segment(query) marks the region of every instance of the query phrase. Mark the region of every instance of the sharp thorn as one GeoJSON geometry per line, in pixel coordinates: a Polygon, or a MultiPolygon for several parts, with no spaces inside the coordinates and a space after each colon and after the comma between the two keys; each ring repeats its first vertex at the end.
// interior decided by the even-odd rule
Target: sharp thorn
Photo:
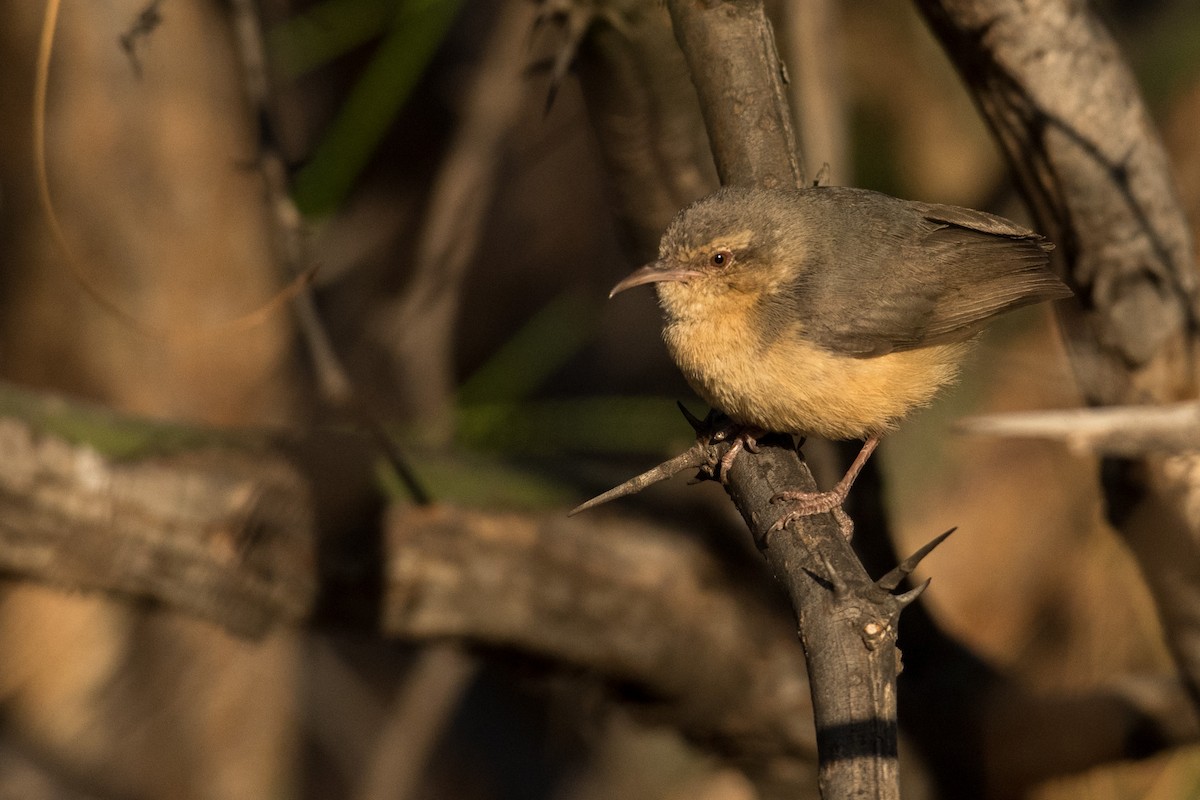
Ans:
{"type": "Polygon", "coordinates": [[[681,401],[677,401],[677,406],[689,424],[698,435],[702,430],[706,429],[707,421],[699,418],[692,414],[688,408],[681,401]]]}
{"type": "Polygon", "coordinates": [[[625,482],[579,505],[570,511],[567,516],[573,516],[618,498],[638,493],[648,486],[671,477],[681,471],[690,468],[699,468],[709,461],[708,448],[698,443],[688,450],[625,482]]]}
{"type": "Polygon", "coordinates": [[[927,578],[924,582],[905,592],[895,596],[895,600],[901,610],[917,600],[930,584],[933,578],[927,578]]]}
{"type": "Polygon", "coordinates": [[[578,505],[567,513],[567,517],[572,517],[603,504],[608,501],[607,492],[578,505]]]}
{"type": "Polygon", "coordinates": [[[825,185],[830,180],[830,166],[828,162],[825,161],[812,182],[813,188],[825,185]]]}
{"type": "Polygon", "coordinates": [[[929,542],[906,559],[885,575],[876,581],[876,585],[888,592],[892,592],[913,572],[922,560],[953,533],[958,529],[953,527],[929,542]]]}
{"type": "Polygon", "coordinates": [[[837,597],[844,597],[848,594],[849,590],[848,584],[837,571],[829,559],[827,554],[821,549],[817,549],[816,553],[821,562],[826,574],[826,579],[829,583],[836,598],[837,597]]]}

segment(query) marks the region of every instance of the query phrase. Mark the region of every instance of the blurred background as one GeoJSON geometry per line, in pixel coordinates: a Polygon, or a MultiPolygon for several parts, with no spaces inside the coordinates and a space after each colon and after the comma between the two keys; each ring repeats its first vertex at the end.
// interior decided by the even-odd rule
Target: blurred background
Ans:
{"type": "MultiPolygon", "coordinates": [[[[660,344],[658,310],[649,290],[604,300],[611,285],[636,265],[628,229],[618,224],[590,116],[572,72],[551,93],[557,62],[583,7],[539,6],[495,0],[262,0],[258,3],[169,0],[63,4],[54,35],[45,105],[45,174],[62,239],[56,237],[39,194],[33,106],[46,4],[3,0],[0,24],[0,377],[13,384],[97,402],[122,413],[207,427],[291,432],[360,427],[344,403],[347,391],[400,443],[419,482],[439,502],[484,509],[558,512],[688,446],[693,433],[674,407],[676,398],[702,411],[660,344]],[[266,104],[256,105],[245,27],[260,24],[271,84],[266,104]],[[297,314],[282,292],[310,273],[315,315],[297,314]],[[314,346],[314,319],[339,363],[314,346]]],[[[602,699],[557,686],[553,673],[499,656],[416,658],[417,649],[361,631],[284,627],[251,641],[178,611],[41,585],[13,575],[0,583],[0,797],[197,798],[417,797],[490,798],[753,798],[747,779],[663,727],[596,710],[602,699]],[[389,719],[422,669],[445,680],[426,751],[417,733],[389,731],[389,719]],[[384,745],[433,753],[408,786],[371,787],[384,745]]],[[[943,626],[1007,674],[1041,691],[1073,690],[1172,668],[1136,567],[1102,519],[1094,463],[1057,445],[961,437],[950,426],[967,413],[1076,406],[1079,400],[1048,308],[1010,314],[988,331],[959,384],[886,441],[881,454],[898,551],[909,552],[952,525],[960,531],[921,567],[935,581],[925,600],[943,626]]],[[[1026,218],[1001,159],[948,61],[907,2],[851,0],[822,7],[826,117],[801,124],[810,175],[827,163],[829,181],[1026,218]]],[[[1193,226],[1200,215],[1200,10],[1187,0],[1094,3],[1128,54],[1165,139],[1193,226]]],[[[1184,747],[1137,764],[1118,764],[1036,787],[1034,798],[1200,798],[1200,750],[1184,747]]],[[[683,476],[605,513],[667,513],[729,542],[745,532],[717,485],[686,486],[683,476]]],[[[377,525],[377,506],[412,498],[382,457],[341,502],[360,510],[348,527],[377,525]]],[[[793,7],[774,10],[782,55],[796,73],[805,41],[793,7]]],[[[585,10],[619,31],[619,21],[599,4],[585,10]]]]}

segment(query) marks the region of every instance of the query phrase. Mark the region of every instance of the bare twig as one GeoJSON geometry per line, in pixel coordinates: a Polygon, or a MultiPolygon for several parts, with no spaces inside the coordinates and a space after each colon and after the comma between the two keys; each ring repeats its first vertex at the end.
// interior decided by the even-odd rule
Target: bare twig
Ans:
{"type": "MultiPolygon", "coordinates": [[[[307,262],[303,218],[289,194],[286,165],[269,131],[264,130],[258,158],[283,265],[287,273],[294,276],[313,271],[307,262]]],[[[316,311],[311,285],[306,287],[293,298],[296,317],[309,351],[322,396],[332,405],[345,406],[353,395],[350,379],[335,352],[327,332],[316,311]]],[[[254,0],[232,0],[234,25],[247,97],[259,120],[265,125],[270,119],[270,82],[260,20],[254,0]]]]}
{"type": "Polygon", "coordinates": [[[415,248],[402,250],[402,264],[411,270],[406,293],[380,310],[372,327],[379,342],[391,353],[410,416],[420,423],[424,436],[433,443],[444,443],[452,433],[451,416],[454,385],[454,333],[464,281],[478,245],[509,135],[519,118],[527,88],[523,66],[535,11],[530,3],[509,0],[501,4],[480,61],[464,97],[460,123],[442,163],[429,196],[425,221],[415,248]]]}
{"type": "Polygon", "coordinates": [[[478,672],[479,663],[452,643],[434,643],[420,651],[406,675],[389,711],[388,719],[375,744],[375,754],[357,796],[358,800],[406,800],[414,795],[429,759],[459,702],[478,672]]]}
{"type": "Polygon", "coordinates": [[[676,35],[696,85],[721,184],[755,185],[771,188],[803,186],[806,182],[804,167],[796,143],[784,85],[784,68],[777,53],[773,30],[760,2],[718,2],[703,6],[683,0],[667,1],[676,35]]]}
{"type": "Polygon", "coordinates": [[[1035,438],[1063,441],[1075,453],[1136,458],[1152,453],[1176,453],[1200,450],[1200,404],[1189,402],[1158,406],[1116,406],[1066,410],[1006,413],[966,418],[954,426],[963,433],[982,435],[1035,438]]]}
{"type": "Polygon", "coordinates": [[[742,454],[729,470],[729,493],[795,607],[808,667],[817,729],[820,791],[824,799],[864,796],[891,798],[899,797],[895,679],[900,669],[895,626],[902,607],[900,600],[876,585],[864,571],[833,513],[804,517],[780,531],[773,530],[778,519],[787,513],[785,504],[771,504],[771,499],[784,490],[816,491],[816,484],[788,446],[767,445],[757,454],[742,454]]]}

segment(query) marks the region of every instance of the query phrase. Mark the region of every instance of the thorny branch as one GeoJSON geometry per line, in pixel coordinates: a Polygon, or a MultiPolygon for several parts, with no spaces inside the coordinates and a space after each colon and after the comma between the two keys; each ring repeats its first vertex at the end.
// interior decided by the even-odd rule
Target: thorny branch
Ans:
{"type": "MultiPolygon", "coordinates": [[[[976,102],[1004,150],[1043,230],[1060,245],[1058,261],[1081,302],[1057,304],[1075,373],[1087,401],[1095,406],[1172,402],[1195,396],[1198,376],[1195,354],[1200,351],[1200,299],[1194,242],[1172,181],[1171,167],[1134,78],[1113,39],[1082,0],[919,0],[918,4],[975,96],[976,102]]],[[[1200,459],[1193,453],[1170,458],[1110,459],[1104,463],[1102,479],[1111,522],[1119,530],[1137,558],[1162,617],[1168,641],[1200,709],[1200,514],[1196,514],[1200,459]]]]}
{"type": "MultiPolygon", "coordinates": [[[[726,473],[726,488],[793,603],[808,664],[818,736],[819,787],[825,799],[868,795],[880,798],[899,797],[895,681],[899,669],[895,624],[903,602],[871,581],[843,535],[837,518],[831,513],[802,518],[779,531],[771,530],[785,512],[771,498],[785,490],[813,490],[816,484],[790,448],[776,445],[740,455],[726,473]]],[[[718,172],[723,183],[772,187],[805,185],[805,176],[795,141],[773,32],[760,2],[718,2],[703,6],[683,0],[668,1],[672,24],[695,85],[718,172]]],[[[590,506],[637,490],[676,471],[709,463],[711,439],[584,506],[590,506]]],[[[903,599],[911,603],[923,586],[903,599]]]]}

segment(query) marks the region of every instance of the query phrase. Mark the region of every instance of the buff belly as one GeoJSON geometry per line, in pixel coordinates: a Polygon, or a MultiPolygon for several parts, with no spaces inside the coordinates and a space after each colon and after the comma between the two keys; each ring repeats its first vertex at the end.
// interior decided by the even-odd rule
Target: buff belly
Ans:
{"type": "Polygon", "coordinates": [[[663,333],[670,352],[693,388],[704,400],[737,422],[770,431],[809,434],[835,439],[863,438],[890,430],[912,409],[929,403],[939,389],[954,379],[969,343],[959,343],[919,348],[868,358],[839,355],[806,341],[797,328],[762,346],[756,336],[709,324],[676,322],[667,325],[663,333]]]}

